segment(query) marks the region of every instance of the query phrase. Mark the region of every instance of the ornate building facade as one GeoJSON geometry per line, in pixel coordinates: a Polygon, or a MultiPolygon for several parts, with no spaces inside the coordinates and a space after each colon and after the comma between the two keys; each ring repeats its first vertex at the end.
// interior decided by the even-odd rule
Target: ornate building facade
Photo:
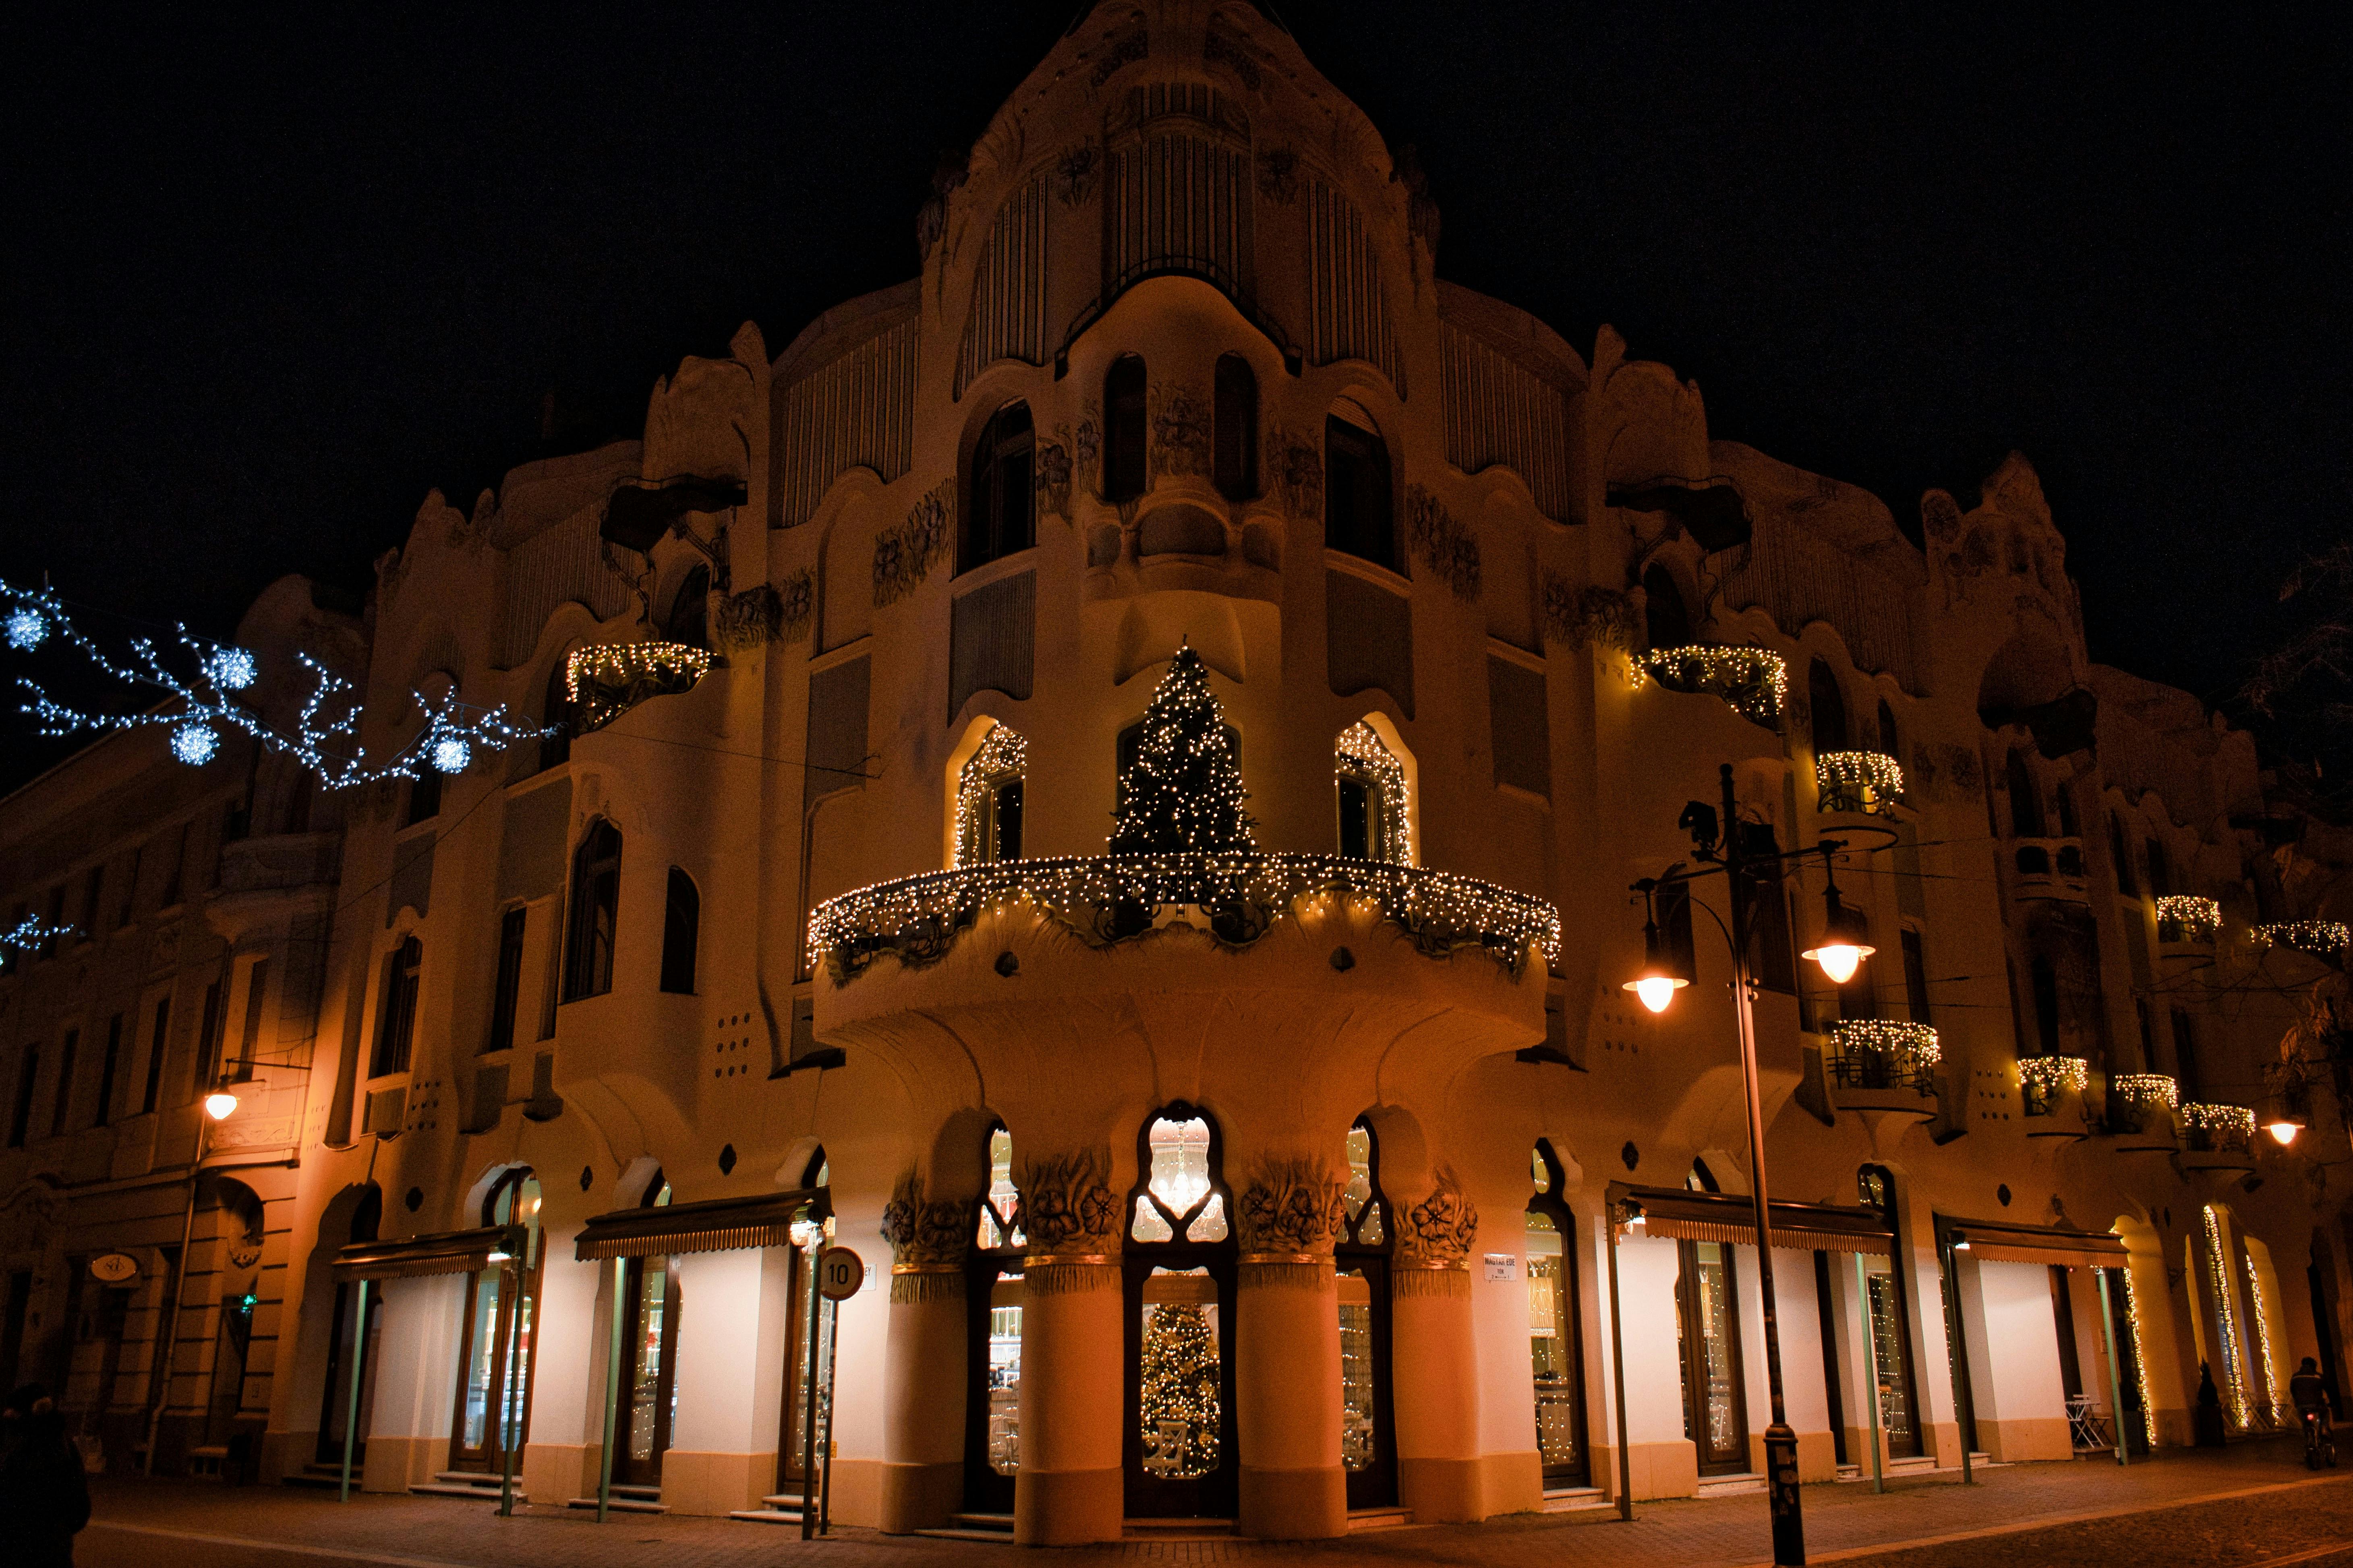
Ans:
{"type": "Polygon", "coordinates": [[[269,755],[179,768],[154,736],[110,739],[12,797],[0,833],[0,899],[79,928],[0,976],[5,1366],[51,1381],[106,1463],[315,1481],[352,1454],[365,1488],[480,1493],[510,1468],[532,1500],[619,1504],[778,1519],[829,1468],[832,1517],[905,1531],[971,1518],[1038,1544],[1119,1538],[1124,1519],[1200,1516],[1266,1536],[1333,1536],[1367,1510],[1459,1521],[1611,1496],[1676,1497],[1760,1470],[1767,1373],[1724,881],[1629,889],[1693,858],[1727,766],[1743,850],[1786,857],[1746,891],[1785,1384],[1804,1475],[2068,1457],[2103,1430],[2141,1447],[2189,1442],[2202,1363],[2235,1431],[2275,1423],[2298,1357],[2335,1363],[2353,1282],[2327,1163],[2347,1148],[2327,833],[2267,801],[2251,742],[2184,695],[2092,662],[2061,537],[2031,468],[2013,456],[1970,499],[1929,491],[1911,530],[1870,493],[1712,436],[1697,390],[1603,330],[1588,355],[1525,312],[1436,276],[1437,210],[1419,175],[1254,6],[1155,0],[1092,7],[1018,88],[920,215],[921,276],[835,308],[773,353],[755,327],[655,387],[641,439],[519,468],[466,512],[429,497],[361,617],[318,608],[290,579],[256,605],[246,646],[364,669],[370,746],[397,748],[441,691],[538,717],[554,734],[420,784],[314,800],[269,755]],[[1238,768],[1248,837],[1137,804],[1178,755],[1238,768]],[[1841,984],[1815,966],[1829,876],[1875,951],[1841,984]],[[813,1288],[824,1247],[860,1253],[868,1280],[836,1308],[813,1288]],[[1650,958],[1686,984],[1655,1015],[1624,985],[1650,958]],[[226,1079],[237,1108],[205,1132],[197,1101],[226,1079]]]}

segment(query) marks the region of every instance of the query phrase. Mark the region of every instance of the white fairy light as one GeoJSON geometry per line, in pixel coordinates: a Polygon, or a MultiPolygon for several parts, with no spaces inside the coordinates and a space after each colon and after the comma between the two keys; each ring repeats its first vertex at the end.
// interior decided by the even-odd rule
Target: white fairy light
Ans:
{"type": "Polygon", "coordinates": [[[959,774],[955,864],[960,868],[987,858],[985,805],[991,788],[1008,778],[1018,778],[1026,774],[1026,738],[1008,726],[999,723],[991,729],[959,774]]]}
{"type": "Polygon", "coordinates": [[[175,760],[191,766],[202,766],[210,761],[217,752],[218,736],[210,727],[199,721],[190,721],[179,724],[174,729],[170,740],[170,747],[175,760]]]}
{"type": "Polygon", "coordinates": [[[2221,911],[2217,900],[2197,895],[2162,895],[2156,900],[2156,910],[2161,942],[2212,942],[2221,927],[2221,911]]]}
{"type": "Polygon", "coordinates": [[[1379,831],[1370,851],[1374,858],[1402,864],[1412,863],[1409,788],[1403,765],[1368,723],[1361,721],[1342,731],[1335,741],[1335,766],[1341,771],[1360,773],[1372,782],[1380,795],[1379,831]]]}
{"type": "Polygon", "coordinates": [[[79,934],[78,929],[70,925],[51,923],[36,915],[26,915],[13,927],[0,932],[0,948],[11,948],[24,952],[33,952],[53,942],[69,939],[79,934]]]}
{"type": "Polygon", "coordinates": [[[214,685],[225,690],[240,690],[251,687],[258,676],[258,665],[254,655],[248,650],[235,647],[220,647],[205,659],[205,673],[214,685]]]}
{"type": "Polygon", "coordinates": [[[467,740],[452,735],[435,741],[431,752],[432,766],[441,773],[454,774],[463,773],[470,762],[471,751],[467,740]]]}
{"type": "Polygon", "coordinates": [[[5,640],[10,647],[22,651],[30,651],[45,641],[48,634],[47,622],[37,611],[28,606],[20,605],[9,611],[0,624],[5,629],[5,640]]]}

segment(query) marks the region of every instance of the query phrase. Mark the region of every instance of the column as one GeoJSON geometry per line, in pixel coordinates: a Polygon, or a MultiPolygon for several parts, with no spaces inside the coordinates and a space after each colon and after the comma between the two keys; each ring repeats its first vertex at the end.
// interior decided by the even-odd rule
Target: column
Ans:
{"type": "Polygon", "coordinates": [[[430,1481],[447,1464],[456,1380],[456,1342],[467,1276],[451,1274],[384,1281],[371,1424],[365,1435],[364,1490],[398,1493],[416,1484],[430,1481]]]}
{"type": "Polygon", "coordinates": [[[1322,1158],[1282,1157],[1264,1160],[1236,1204],[1239,1279],[1234,1345],[1240,1531],[1245,1535],[1302,1539],[1334,1537],[1347,1531],[1345,1474],[1341,1462],[1341,1360],[1333,1249],[1341,1223],[1344,1184],[1322,1158]]]}
{"type": "Polygon", "coordinates": [[[1981,1261],[1964,1256],[1957,1260],[1957,1292],[1960,1302],[1978,1447],[1995,1462],[2073,1458],[2072,1435],[2067,1422],[2046,1264],[1981,1261]]]}
{"type": "Polygon", "coordinates": [[[880,1524],[882,1531],[900,1533],[946,1525],[963,1505],[963,1457],[970,1371],[966,1259],[976,1215],[973,1202],[926,1198],[923,1178],[913,1171],[901,1180],[884,1214],[883,1233],[892,1248],[884,1368],[884,1441],[880,1524]]]}
{"type": "Polygon", "coordinates": [[[1484,1516],[1480,1460],[1477,1351],[1468,1254],[1477,1225],[1475,1211],[1451,1171],[1440,1169],[1433,1191],[1418,1202],[1398,1202],[1394,1216],[1398,1237],[1392,1263],[1392,1393],[1398,1456],[1399,1499],[1418,1522],[1462,1521],[1484,1516]]]}
{"type": "Polygon", "coordinates": [[[1110,1188],[1108,1152],[1101,1150],[1023,1160],[1018,1182],[1026,1241],[1021,1398],[1021,1461],[1016,1484],[1015,1540],[1033,1545],[1079,1544],[1121,1539],[1124,1513],[1124,1296],[1120,1261],[1121,1204],[1110,1188]]]}
{"type": "Polygon", "coordinates": [[[775,1484],[785,1331],[784,1248],[754,1247],[691,1254],[679,1258],[680,1310],[674,1344],[675,1420],[661,1471],[662,1501],[675,1513],[713,1515],[757,1508],[775,1484]]]}
{"type": "Polygon", "coordinates": [[[600,1304],[609,1300],[610,1262],[577,1261],[575,1257],[575,1228],[543,1231],[530,1372],[532,1382],[529,1426],[516,1477],[522,1495],[542,1502],[561,1503],[596,1491],[602,1453],[602,1398],[606,1341],[601,1331],[600,1304]]]}

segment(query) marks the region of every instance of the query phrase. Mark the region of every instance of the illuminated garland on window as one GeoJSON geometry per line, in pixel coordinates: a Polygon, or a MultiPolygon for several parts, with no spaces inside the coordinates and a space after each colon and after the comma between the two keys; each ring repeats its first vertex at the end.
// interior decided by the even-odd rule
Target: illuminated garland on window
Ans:
{"type": "Polygon", "coordinates": [[[1026,739],[1009,726],[995,724],[960,772],[956,812],[955,866],[965,867],[988,859],[990,847],[984,841],[990,823],[986,808],[990,791],[1002,780],[1022,777],[1026,772],[1026,739]]]}
{"type": "Polygon", "coordinates": [[[2088,1080],[2088,1064],[2084,1058],[2062,1056],[2041,1056],[2020,1058],[2018,1065],[2021,1081],[2046,1098],[2063,1090],[2081,1090],[2088,1080]]]}
{"type": "Polygon", "coordinates": [[[1370,725],[1361,721],[1341,732],[1335,742],[1335,770],[1361,773],[1372,783],[1379,795],[1377,830],[1371,850],[1375,859],[1403,865],[1412,864],[1409,791],[1403,764],[1391,753],[1370,725]]]}
{"type": "Polygon", "coordinates": [[[2228,1389],[2226,1393],[2236,1425],[2243,1428],[2248,1423],[2248,1401],[2241,1368],[2232,1289],[2222,1253],[2219,1225],[2211,1205],[2202,1209],[2205,1248],[2211,1284],[2217,1309],[2219,1337],[2228,1389]]]}
{"type": "Polygon", "coordinates": [[[2249,1152],[2255,1123],[2253,1110],[2248,1108],[2232,1105],[2190,1102],[2179,1106],[2182,1124],[2201,1135],[2212,1152],[2221,1152],[2234,1148],[2242,1152],[2249,1152]]]}
{"type": "Polygon", "coordinates": [[[2154,1402],[2150,1394],[2146,1356],[2143,1352],[2146,1342],[2134,1284],[2132,1268],[2127,1265],[2115,1270],[2122,1278],[2129,1328],[2132,1337],[2134,1369],[2140,1396],[2139,1410],[2146,1445],[2153,1450],[2157,1440],[2154,1402]]]}
{"type": "Polygon", "coordinates": [[[2109,1082],[2112,1094],[2138,1105],[2161,1105],[2169,1111],[2179,1105],[2179,1092],[2175,1079],[2166,1075],[2142,1073],[2111,1074],[2109,1082]]]}
{"type": "Polygon", "coordinates": [[[11,929],[0,932],[0,948],[12,948],[25,952],[34,952],[50,943],[69,940],[79,934],[78,928],[66,924],[52,924],[35,915],[27,915],[11,929]]]}
{"type": "Polygon", "coordinates": [[[2253,1258],[2245,1254],[2242,1247],[2240,1259],[2245,1269],[2251,1298],[2251,1304],[2264,1380],[2268,1415],[2273,1425],[2280,1425],[2284,1419],[2284,1409],[2269,1329],[2260,1273],[2254,1267],[2253,1258]]]}
{"type": "Polygon", "coordinates": [[[1245,849],[1212,854],[1178,853],[995,861],[881,883],[827,900],[812,911],[807,932],[812,952],[827,953],[838,979],[847,981],[885,951],[915,966],[937,961],[987,908],[1027,901],[1099,943],[1108,944],[1149,930],[1154,911],[1172,905],[1205,910],[1214,936],[1229,945],[1244,945],[1283,919],[1327,909],[1335,899],[1364,897],[1432,956],[1480,945],[1517,973],[1532,943],[1552,963],[1559,953],[1560,924],[1556,911],[1543,900],[1447,872],[1329,856],[1270,853],[1245,849]]]}
{"type": "Polygon", "coordinates": [[[1819,809],[1824,812],[1855,812],[1888,815],[1904,792],[1903,772],[1895,758],[1870,750],[1818,753],[1815,765],[1820,794],[1819,809]]]}
{"type": "Polygon", "coordinates": [[[575,705],[575,733],[585,734],[604,727],[632,707],[653,697],[689,691],[712,667],[712,654],[702,649],[667,641],[593,645],[575,651],[566,661],[566,696],[575,705]]]}
{"type": "Polygon", "coordinates": [[[2162,895],[2155,900],[2160,942],[2211,942],[2220,930],[2221,910],[2214,899],[2192,895],[2162,895]]]}
{"type": "Polygon", "coordinates": [[[2263,924],[2253,928],[2253,935],[2258,951],[2278,946],[2328,959],[2338,956],[2348,944],[2353,944],[2353,929],[2342,922],[2331,921],[2301,921],[2263,924]]]}
{"type": "Polygon", "coordinates": [[[1777,727],[1787,702],[1788,663],[1779,655],[1757,647],[1712,645],[1692,646],[1651,650],[1634,656],[1629,674],[1639,689],[1646,675],[1669,689],[1716,695],[1750,721],[1767,727],[1777,727]]]}
{"type": "Polygon", "coordinates": [[[155,641],[142,637],[130,639],[131,658],[118,664],[74,625],[51,589],[26,590],[0,580],[0,628],[11,648],[30,652],[55,632],[107,677],[127,686],[162,691],[176,701],[133,714],[88,714],[58,702],[29,678],[17,682],[27,696],[20,710],[36,720],[38,733],[55,736],[165,727],[174,759],[199,767],[216,757],[224,732],[242,732],[265,748],[292,757],[332,789],[342,790],[396,778],[417,779],[429,769],[456,773],[470,764],[475,746],[493,752],[548,733],[538,726],[511,719],[503,706],[484,710],[459,702],[452,691],[435,703],[412,691],[425,721],[417,735],[380,763],[371,762],[356,739],[363,710],[352,699],[353,684],[305,653],[295,658],[313,684],[291,735],[274,728],[236,694],[251,689],[261,677],[253,653],[191,636],[180,626],[177,640],[196,671],[192,679],[176,673],[155,641]]]}
{"type": "Polygon", "coordinates": [[[1864,1051],[1921,1068],[1935,1067],[1942,1059],[1938,1033],[1933,1026],[1909,1020],[1873,1019],[1842,1019],[1832,1022],[1828,1029],[1831,1038],[1842,1051],[1864,1051]]]}

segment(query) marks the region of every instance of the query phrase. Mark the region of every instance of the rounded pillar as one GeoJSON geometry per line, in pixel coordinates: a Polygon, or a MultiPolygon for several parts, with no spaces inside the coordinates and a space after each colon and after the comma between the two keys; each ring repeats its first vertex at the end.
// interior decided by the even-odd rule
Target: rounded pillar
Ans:
{"type": "Polygon", "coordinates": [[[947,1525],[962,1505],[969,1344],[965,1258],[975,1221],[971,1203],[926,1199],[922,1177],[911,1174],[902,1181],[885,1212],[884,1234],[893,1249],[884,1372],[885,1421],[879,1523],[885,1532],[902,1533],[947,1525]]]}
{"type": "Polygon", "coordinates": [[[1124,1386],[1124,1290],[1117,1230],[1120,1206],[1108,1184],[1109,1160],[1095,1152],[1025,1160],[1017,1183],[1029,1247],[1024,1265],[1019,1466],[1015,1487],[1015,1541],[1027,1545],[1071,1545],[1120,1540],[1124,1514],[1124,1456],[1121,1427],[1124,1386]]]}
{"type": "Polygon", "coordinates": [[[1321,1158],[1293,1158],[1266,1161],[1236,1204],[1240,1250],[1234,1353],[1240,1531],[1247,1535],[1292,1539],[1336,1538],[1347,1530],[1345,1474],[1341,1460],[1342,1415],[1341,1352],[1333,1248],[1341,1223],[1343,1184],[1321,1158]]]}
{"type": "Polygon", "coordinates": [[[1449,1171],[1441,1170],[1431,1194],[1419,1202],[1397,1205],[1398,1246],[1392,1267],[1392,1385],[1400,1501],[1419,1522],[1462,1521],[1484,1518],[1478,1417],[1479,1378],[1468,1256],[1477,1221],[1469,1199],[1449,1171]]]}

